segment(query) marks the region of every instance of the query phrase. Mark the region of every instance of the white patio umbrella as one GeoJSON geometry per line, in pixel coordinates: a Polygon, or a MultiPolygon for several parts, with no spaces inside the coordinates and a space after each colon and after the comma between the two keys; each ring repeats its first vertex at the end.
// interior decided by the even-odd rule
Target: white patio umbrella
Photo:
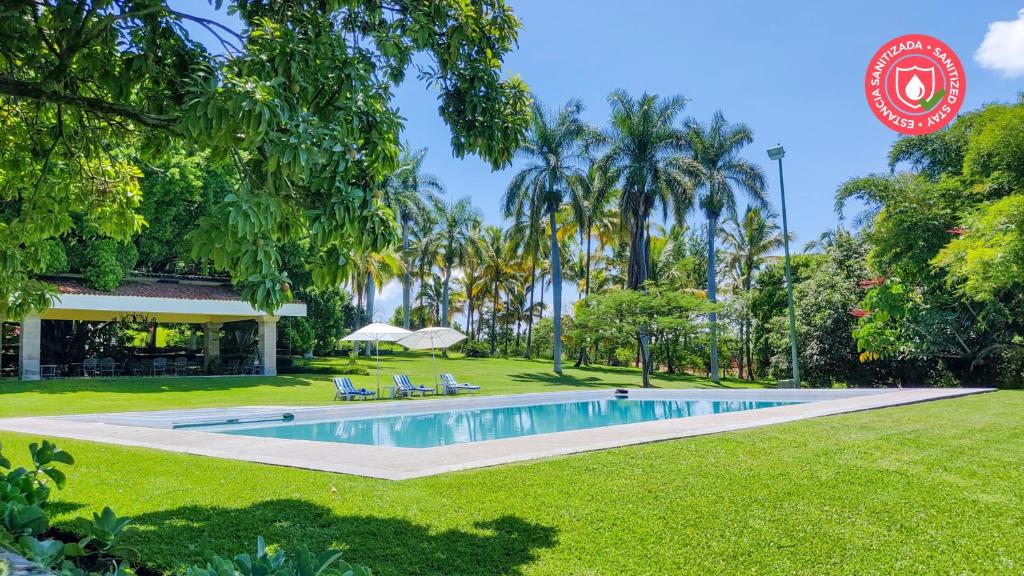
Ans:
{"type": "Polygon", "coordinates": [[[383,341],[388,342],[395,342],[406,336],[411,335],[411,331],[398,327],[383,323],[371,323],[341,339],[347,341],[369,341],[375,343],[376,353],[376,366],[377,398],[380,398],[380,371],[379,342],[383,341]]]}
{"type": "Polygon", "coordinates": [[[467,336],[451,328],[445,327],[432,327],[421,329],[406,336],[396,342],[410,349],[423,349],[430,348],[432,352],[432,362],[435,378],[435,390],[437,386],[437,377],[435,349],[439,348],[445,349],[467,338],[467,336]]]}

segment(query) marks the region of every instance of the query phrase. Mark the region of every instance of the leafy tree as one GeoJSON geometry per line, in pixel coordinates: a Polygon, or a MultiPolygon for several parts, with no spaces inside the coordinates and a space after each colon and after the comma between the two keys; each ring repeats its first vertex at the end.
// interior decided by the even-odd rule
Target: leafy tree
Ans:
{"type": "MultiPolygon", "coordinates": [[[[191,243],[184,241],[187,234],[194,230],[199,219],[209,216],[219,202],[237,188],[238,180],[233,166],[226,162],[212,163],[208,154],[185,151],[181,145],[175,145],[163,155],[145,165],[140,183],[142,198],[138,211],[145,221],[145,225],[134,239],[139,251],[138,269],[149,272],[200,274],[209,272],[191,257],[191,243]]],[[[291,278],[292,285],[296,283],[295,278],[291,278]]]]}
{"type": "MultiPolygon", "coordinates": [[[[708,220],[707,294],[711,302],[716,302],[716,257],[715,240],[719,230],[719,222],[723,212],[731,216],[736,215],[736,189],[743,191],[757,206],[768,206],[764,195],[765,177],[759,166],[739,156],[743,148],[753,142],[753,131],[745,124],[730,124],[720,111],[715,113],[710,123],[703,124],[693,119],[687,120],[686,135],[686,156],[677,163],[679,171],[693,183],[698,196],[697,204],[708,220]]],[[[710,368],[712,381],[719,381],[718,362],[716,312],[711,312],[710,368]]]]}
{"type": "Polygon", "coordinates": [[[224,197],[191,236],[195,254],[230,274],[248,300],[270,312],[290,298],[289,281],[281,272],[278,246],[292,239],[311,238],[313,279],[320,287],[341,284],[353,253],[379,251],[396,244],[394,218],[375,196],[376,185],[397,167],[401,118],[392,104],[392,86],[402,81],[415,53],[424,53],[434,62],[419,74],[439,90],[439,114],[450,127],[455,155],[478,154],[497,168],[507,164],[525,134],[529,115],[529,92],[519,78],[501,79],[501,60],[515,45],[519,22],[502,0],[417,2],[321,1],[254,2],[235,0],[227,4],[243,23],[239,30],[170,7],[162,0],[48,0],[39,2],[8,2],[0,5],[0,159],[0,243],[6,256],[0,265],[0,315],[17,318],[32,308],[45,308],[48,286],[31,276],[44,271],[44,241],[72,232],[76,214],[104,235],[124,242],[141,228],[138,163],[158,156],[173,141],[207,152],[212,161],[231,161],[239,178],[237,191],[224,197]],[[219,38],[225,53],[214,54],[190,38],[184,24],[202,26],[219,38]]]}
{"type": "MultiPolygon", "coordinates": [[[[827,249],[821,254],[802,256],[801,276],[794,286],[794,301],[797,323],[798,356],[802,380],[811,386],[830,387],[837,382],[852,385],[874,385],[880,370],[860,363],[853,335],[858,319],[850,312],[856,309],[864,293],[861,283],[869,275],[866,263],[867,246],[863,237],[846,234],[839,237],[836,245],[827,249]]],[[[768,336],[773,352],[769,372],[773,377],[781,378],[791,374],[791,358],[789,352],[789,328],[786,314],[785,291],[782,287],[781,310],[768,322],[768,336]]]]}
{"type": "Polygon", "coordinates": [[[866,235],[872,244],[868,262],[886,278],[868,290],[860,306],[856,336],[864,361],[898,363],[910,367],[931,361],[932,379],[945,382],[950,368],[958,377],[987,381],[1001,371],[997,365],[1003,358],[1012,365],[1014,353],[1022,347],[1024,301],[1019,295],[1020,245],[1016,231],[1022,218],[1019,197],[1024,193],[1023,103],[990,105],[961,117],[945,131],[927,137],[899,141],[890,158],[919,170],[919,174],[875,175],[849,181],[837,191],[837,207],[854,197],[868,204],[866,235]]]}
{"type": "MultiPolygon", "coordinates": [[[[654,359],[662,361],[671,372],[681,364],[693,365],[690,346],[696,339],[701,317],[713,308],[704,297],[698,293],[678,290],[656,284],[649,284],[646,291],[614,290],[594,295],[581,303],[577,308],[572,339],[579,344],[610,350],[627,349],[635,340],[637,333],[650,334],[654,359]]],[[[650,386],[649,375],[644,372],[644,387],[650,386]]]]}
{"type": "Polygon", "coordinates": [[[557,234],[556,213],[570,195],[571,182],[581,175],[581,163],[583,159],[583,144],[590,130],[578,116],[584,107],[579,100],[569,102],[557,112],[551,112],[535,101],[529,134],[518,153],[528,164],[514,175],[501,202],[505,216],[517,220],[542,218],[546,216],[548,220],[553,294],[553,368],[556,373],[561,373],[561,309],[562,281],[560,248],[557,234]]]}

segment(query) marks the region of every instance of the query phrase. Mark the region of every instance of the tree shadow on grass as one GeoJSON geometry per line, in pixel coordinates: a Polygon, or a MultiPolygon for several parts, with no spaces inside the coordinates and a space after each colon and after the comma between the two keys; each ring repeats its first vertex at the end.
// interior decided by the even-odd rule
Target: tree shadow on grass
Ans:
{"type": "Polygon", "coordinates": [[[217,507],[189,506],[134,517],[133,525],[137,528],[127,542],[139,549],[143,557],[157,560],[157,568],[180,572],[187,563],[202,562],[210,552],[229,558],[243,552],[252,552],[258,535],[262,535],[268,543],[290,551],[303,545],[316,553],[331,548],[344,550],[344,560],[368,566],[379,575],[435,574],[481,576],[522,574],[521,568],[536,558],[535,550],[555,546],[557,532],[554,528],[531,523],[511,515],[475,523],[473,531],[450,529],[438,532],[404,519],[359,515],[339,516],[327,507],[296,499],[280,499],[261,502],[241,509],[217,507]]]}

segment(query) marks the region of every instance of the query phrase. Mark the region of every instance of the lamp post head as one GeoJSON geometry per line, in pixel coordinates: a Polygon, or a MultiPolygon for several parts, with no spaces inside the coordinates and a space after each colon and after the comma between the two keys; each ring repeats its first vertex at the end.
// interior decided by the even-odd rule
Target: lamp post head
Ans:
{"type": "Polygon", "coordinates": [[[770,160],[781,160],[785,154],[785,150],[781,144],[777,144],[777,145],[768,149],[767,152],[770,160]]]}

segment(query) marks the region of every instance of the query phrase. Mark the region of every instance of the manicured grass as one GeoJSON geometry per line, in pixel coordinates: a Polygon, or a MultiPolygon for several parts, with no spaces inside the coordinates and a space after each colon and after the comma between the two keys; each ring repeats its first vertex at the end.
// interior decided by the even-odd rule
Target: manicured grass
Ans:
{"type": "MultiPolygon", "coordinates": [[[[303,405],[332,403],[334,388],[329,375],[290,375],[275,377],[208,377],[176,378],[172,377],[71,379],[36,382],[0,381],[0,417],[159,409],[251,405],[303,405]]],[[[561,377],[552,372],[550,361],[529,361],[521,359],[480,359],[456,357],[448,358],[438,357],[435,362],[439,372],[452,372],[459,379],[482,386],[482,394],[507,394],[641,385],[638,369],[596,366],[574,369],[569,362],[561,377]]],[[[381,396],[388,396],[384,386],[391,385],[391,374],[406,373],[415,383],[432,384],[435,377],[430,353],[387,354],[381,357],[381,396]]],[[[655,376],[653,381],[657,386],[674,388],[716,386],[706,379],[688,375],[655,376]]],[[[376,389],[375,359],[361,359],[357,361],[371,370],[369,376],[351,376],[355,386],[376,389]]],[[[316,359],[312,365],[323,368],[348,364],[349,358],[316,359]]],[[[744,381],[725,379],[717,386],[732,387],[759,386],[744,381]]]]}
{"type": "MultiPolygon", "coordinates": [[[[996,393],[813,420],[399,482],[377,480],[59,439],[80,461],[70,472],[68,488],[56,494],[63,522],[107,504],[136,519],[137,531],[129,540],[156,566],[174,570],[212,550],[233,554],[251,548],[258,533],[277,545],[343,546],[348,559],[371,566],[378,574],[557,575],[634,574],[1019,574],[1024,568],[1024,422],[1024,393],[996,393]]],[[[29,437],[0,432],[7,453],[20,455],[29,437]]]]}

